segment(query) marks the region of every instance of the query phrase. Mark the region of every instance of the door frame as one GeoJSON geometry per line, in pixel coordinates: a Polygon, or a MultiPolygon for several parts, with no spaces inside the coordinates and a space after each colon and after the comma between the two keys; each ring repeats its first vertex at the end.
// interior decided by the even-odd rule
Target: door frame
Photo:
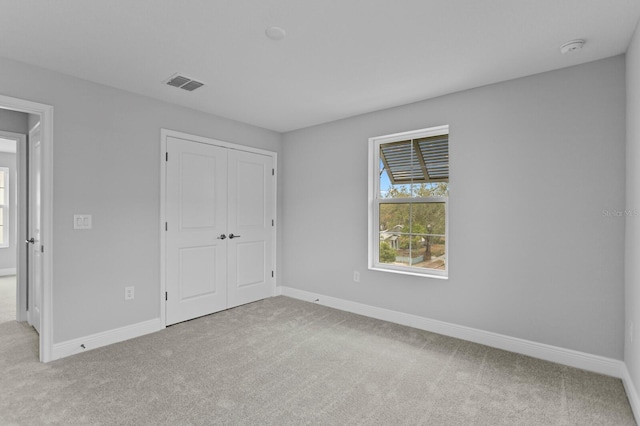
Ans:
{"type": "Polygon", "coordinates": [[[52,361],[53,347],[53,318],[52,313],[53,281],[53,156],[53,106],[12,97],[0,95],[0,108],[17,111],[40,116],[40,123],[42,147],[42,184],[41,189],[42,211],[42,221],[43,271],[42,293],[39,344],[39,361],[44,362],[52,361]]]}
{"type": "Polygon", "coordinates": [[[166,286],[166,232],[165,228],[166,218],[166,170],[167,160],[165,155],[167,151],[167,139],[171,137],[242,151],[268,156],[273,159],[274,178],[273,181],[273,211],[274,225],[272,228],[272,271],[274,271],[273,289],[272,294],[275,295],[277,286],[277,273],[276,269],[277,261],[277,227],[278,223],[277,216],[277,153],[275,152],[200,136],[173,130],[161,128],[160,159],[160,218],[159,222],[160,244],[160,282],[161,280],[159,299],[160,317],[163,323],[166,324],[166,302],[165,298],[166,286]]]}

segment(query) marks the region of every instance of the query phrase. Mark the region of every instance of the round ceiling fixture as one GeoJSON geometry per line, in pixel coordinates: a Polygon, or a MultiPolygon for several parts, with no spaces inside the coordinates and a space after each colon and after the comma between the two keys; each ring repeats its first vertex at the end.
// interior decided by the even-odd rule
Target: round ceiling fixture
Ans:
{"type": "Polygon", "coordinates": [[[282,28],[276,26],[272,26],[272,27],[267,28],[265,32],[266,36],[271,39],[277,41],[284,39],[286,35],[286,31],[282,28]]]}
{"type": "Polygon", "coordinates": [[[576,39],[578,40],[573,40],[563,44],[560,48],[561,53],[564,54],[571,52],[574,52],[579,50],[582,49],[583,45],[584,45],[585,41],[581,39],[576,39]]]}

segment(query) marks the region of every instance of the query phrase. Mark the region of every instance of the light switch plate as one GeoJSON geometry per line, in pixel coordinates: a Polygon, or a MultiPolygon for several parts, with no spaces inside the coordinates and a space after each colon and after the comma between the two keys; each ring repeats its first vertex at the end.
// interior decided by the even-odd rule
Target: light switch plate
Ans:
{"type": "Polygon", "coordinates": [[[74,214],[74,229],[81,230],[93,229],[92,228],[92,215],[82,214],[74,214]]]}

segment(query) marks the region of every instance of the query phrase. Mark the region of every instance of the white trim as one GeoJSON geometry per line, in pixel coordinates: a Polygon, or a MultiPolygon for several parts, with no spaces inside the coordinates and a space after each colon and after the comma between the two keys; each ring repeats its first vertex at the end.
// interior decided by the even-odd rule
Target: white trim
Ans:
{"type": "Polygon", "coordinates": [[[626,368],[623,361],[522,339],[418,316],[359,303],[283,286],[278,289],[282,295],[319,304],[337,309],[416,328],[472,342],[561,364],[623,379],[623,373],[626,368]]]}
{"type": "Polygon", "coordinates": [[[53,297],[53,177],[53,145],[54,141],[53,124],[54,110],[53,106],[11,97],[0,95],[0,107],[16,111],[39,115],[40,119],[43,157],[42,158],[42,222],[41,241],[44,248],[43,257],[43,282],[39,342],[39,358],[42,363],[52,360],[53,346],[53,317],[52,313],[53,297]]]}
{"type": "Polygon", "coordinates": [[[273,215],[274,225],[272,228],[272,250],[273,254],[272,265],[272,270],[274,274],[272,281],[272,289],[271,294],[276,295],[277,291],[277,261],[276,257],[277,249],[277,237],[278,221],[276,216],[277,212],[277,180],[278,174],[277,153],[275,152],[205,137],[167,129],[161,127],[160,144],[160,219],[159,225],[160,239],[160,317],[166,325],[166,302],[165,298],[166,288],[166,264],[165,260],[166,254],[166,241],[165,222],[167,221],[166,214],[166,169],[167,137],[173,137],[221,147],[236,150],[264,155],[272,158],[273,162],[274,175],[273,186],[273,215]]]}
{"type": "Polygon", "coordinates": [[[166,231],[165,224],[167,220],[166,215],[166,169],[167,163],[166,159],[167,151],[167,139],[172,131],[161,128],[160,147],[160,204],[159,208],[160,214],[159,230],[160,236],[160,308],[160,318],[166,327],[166,264],[165,260],[166,254],[166,231]]]}
{"type": "Polygon", "coordinates": [[[636,420],[640,420],[640,398],[638,394],[637,390],[626,365],[624,365],[622,377],[621,377],[625,388],[628,399],[634,415],[636,420]]]}
{"type": "Polygon", "coordinates": [[[179,139],[183,139],[221,147],[260,154],[267,156],[274,156],[275,152],[238,144],[223,141],[207,137],[162,128],[161,131],[161,137],[166,146],[166,137],[174,137],[179,139]]]}
{"type": "Polygon", "coordinates": [[[0,269],[0,276],[7,276],[16,275],[17,269],[15,268],[3,268],[5,269],[0,269]]]}
{"type": "Polygon", "coordinates": [[[131,339],[159,331],[165,328],[159,317],[155,319],[111,330],[82,337],[59,343],[53,344],[53,349],[52,360],[58,359],[79,353],[131,339]]]}

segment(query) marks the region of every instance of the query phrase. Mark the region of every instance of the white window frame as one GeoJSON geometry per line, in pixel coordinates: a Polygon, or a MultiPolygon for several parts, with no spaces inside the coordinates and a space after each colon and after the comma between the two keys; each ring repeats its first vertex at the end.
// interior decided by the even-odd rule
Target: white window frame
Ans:
{"type": "Polygon", "coordinates": [[[3,224],[2,229],[3,237],[2,239],[3,243],[0,243],[0,248],[6,248],[10,246],[10,240],[9,242],[10,232],[9,234],[10,226],[10,198],[9,194],[10,190],[10,182],[9,167],[0,167],[0,172],[3,172],[5,175],[5,184],[4,199],[1,205],[0,204],[0,209],[3,210],[3,224]]]}
{"type": "Polygon", "coordinates": [[[372,270],[443,279],[447,279],[449,266],[448,256],[449,250],[449,230],[448,197],[421,197],[409,198],[405,200],[393,199],[386,201],[380,197],[380,145],[387,143],[449,134],[449,125],[444,125],[435,127],[387,135],[369,138],[369,176],[368,180],[369,190],[368,203],[369,207],[368,218],[368,255],[369,263],[368,268],[372,270]],[[380,235],[379,222],[379,205],[391,201],[395,203],[402,202],[410,203],[431,202],[443,202],[445,206],[445,270],[440,270],[388,264],[379,262],[380,235]]]}

